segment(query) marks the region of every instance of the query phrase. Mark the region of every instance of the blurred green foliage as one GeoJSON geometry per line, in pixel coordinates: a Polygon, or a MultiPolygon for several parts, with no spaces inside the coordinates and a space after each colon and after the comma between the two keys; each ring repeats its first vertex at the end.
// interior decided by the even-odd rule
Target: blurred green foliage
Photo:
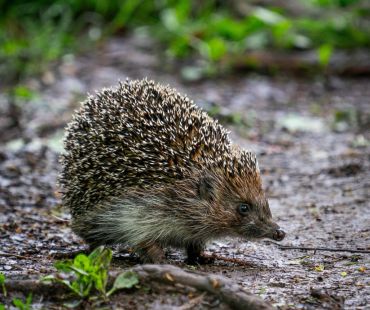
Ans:
{"type": "Polygon", "coordinates": [[[0,0],[0,76],[9,80],[17,81],[27,76],[41,72],[51,63],[57,60],[67,53],[78,51],[89,47],[107,36],[120,33],[128,29],[139,29],[149,34],[166,47],[167,53],[174,57],[185,57],[195,53],[204,58],[208,63],[217,64],[227,55],[231,56],[243,53],[249,50],[274,49],[282,50],[291,49],[317,49],[320,64],[324,67],[328,64],[333,50],[340,48],[370,47],[370,29],[369,25],[370,9],[365,0],[297,0],[305,10],[299,14],[294,14],[285,7],[254,6],[255,1],[238,1],[247,6],[247,12],[241,12],[233,6],[237,1],[227,2],[212,0],[199,1],[179,0],[136,0],[114,1],[86,0],[57,0],[53,1],[43,0],[0,0]]]}

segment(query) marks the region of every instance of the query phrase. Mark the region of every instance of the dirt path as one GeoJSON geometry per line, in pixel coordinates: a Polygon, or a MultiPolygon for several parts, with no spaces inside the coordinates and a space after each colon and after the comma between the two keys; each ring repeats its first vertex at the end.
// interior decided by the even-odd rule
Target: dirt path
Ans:
{"type": "MultiPolygon", "coordinates": [[[[31,86],[41,89],[39,95],[15,111],[3,95],[0,99],[5,104],[1,105],[0,194],[0,270],[10,279],[36,278],[53,272],[54,254],[81,249],[85,246],[70,230],[68,224],[69,216],[67,211],[60,208],[60,201],[55,183],[58,169],[58,155],[63,127],[87,91],[116,84],[117,79],[149,77],[174,86],[193,97],[196,102],[220,118],[231,131],[233,140],[257,153],[273,215],[288,234],[282,244],[295,246],[341,248],[370,251],[370,80],[331,79],[328,84],[315,80],[304,80],[291,77],[234,76],[227,79],[209,80],[193,84],[184,84],[177,74],[164,73],[158,60],[145,43],[129,39],[117,39],[111,41],[104,49],[88,57],[81,57],[72,61],[67,57],[64,63],[51,72],[46,73],[41,81],[30,81],[31,86]],[[17,120],[14,126],[9,117],[17,120]]],[[[258,243],[247,243],[240,240],[221,240],[208,245],[208,253],[247,261],[250,265],[243,266],[222,261],[196,268],[201,271],[223,274],[282,309],[342,309],[366,309],[370,303],[370,254],[345,252],[284,250],[266,241],[258,243]]],[[[165,286],[152,287],[148,294],[141,290],[115,296],[111,304],[128,305],[133,308],[159,308],[179,306],[189,301],[189,292],[175,293],[165,286]]],[[[183,253],[172,249],[168,255],[171,263],[185,267],[183,253]]],[[[217,300],[209,296],[201,299],[196,308],[220,307],[217,300]]],[[[121,268],[133,264],[117,255],[112,267],[121,268]]]]}

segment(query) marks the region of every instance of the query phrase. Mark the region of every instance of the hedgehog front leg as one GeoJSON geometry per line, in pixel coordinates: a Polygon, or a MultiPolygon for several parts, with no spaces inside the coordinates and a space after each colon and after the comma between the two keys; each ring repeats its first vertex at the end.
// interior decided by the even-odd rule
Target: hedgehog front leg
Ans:
{"type": "Polygon", "coordinates": [[[206,257],[202,255],[203,252],[205,247],[203,243],[193,243],[189,245],[188,245],[186,249],[187,251],[187,256],[186,263],[190,265],[203,264],[207,264],[211,263],[215,260],[214,259],[206,257]]]}
{"type": "Polygon", "coordinates": [[[165,260],[165,254],[163,249],[158,243],[150,242],[146,242],[139,244],[135,251],[139,256],[141,261],[144,263],[163,263],[165,260]]]}

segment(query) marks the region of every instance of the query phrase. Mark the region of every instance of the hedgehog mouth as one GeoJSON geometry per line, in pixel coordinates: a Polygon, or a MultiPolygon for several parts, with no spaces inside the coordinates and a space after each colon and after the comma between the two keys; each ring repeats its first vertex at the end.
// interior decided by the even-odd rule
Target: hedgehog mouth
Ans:
{"type": "Polygon", "coordinates": [[[251,241],[257,241],[263,239],[268,239],[276,241],[282,241],[285,237],[286,233],[282,230],[280,228],[276,223],[275,225],[273,225],[267,229],[262,229],[262,230],[257,227],[253,226],[253,227],[249,226],[243,233],[243,237],[248,240],[251,241]]]}
{"type": "Polygon", "coordinates": [[[278,241],[282,241],[285,237],[286,233],[281,229],[279,228],[277,228],[271,231],[269,231],[260,237],[262,238],[260,239],[264,238],[273,239],[271,240],[278,241]]]}

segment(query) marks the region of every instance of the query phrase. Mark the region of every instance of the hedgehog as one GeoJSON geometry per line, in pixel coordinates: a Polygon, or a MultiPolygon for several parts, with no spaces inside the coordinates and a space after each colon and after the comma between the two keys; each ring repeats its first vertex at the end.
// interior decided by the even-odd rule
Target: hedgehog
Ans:
{"type": "Polygon", "coordinates": [[[188,263],[202,262],[203,252],[208,241],[226,237],[241,237],[245,240],[268,238],[279,241],[286,235],[273,220],[262,185],[260,172],[255,154],[242,149],[230,141],[228,131],[186,96],[179,94],[175,89],[144,79],[140,80],[127,80],[114,88],[106,88],[87,98],[67,126],[64,141],[65,152],[61,156],[62,169],[59,180],[61,187],[63,205],[69,208],[72,216],[72,229],[92,247],[103,245],[127,244],[145,263],[160,263],[165,261],[165,247],[186,249],[188,263]]]}

